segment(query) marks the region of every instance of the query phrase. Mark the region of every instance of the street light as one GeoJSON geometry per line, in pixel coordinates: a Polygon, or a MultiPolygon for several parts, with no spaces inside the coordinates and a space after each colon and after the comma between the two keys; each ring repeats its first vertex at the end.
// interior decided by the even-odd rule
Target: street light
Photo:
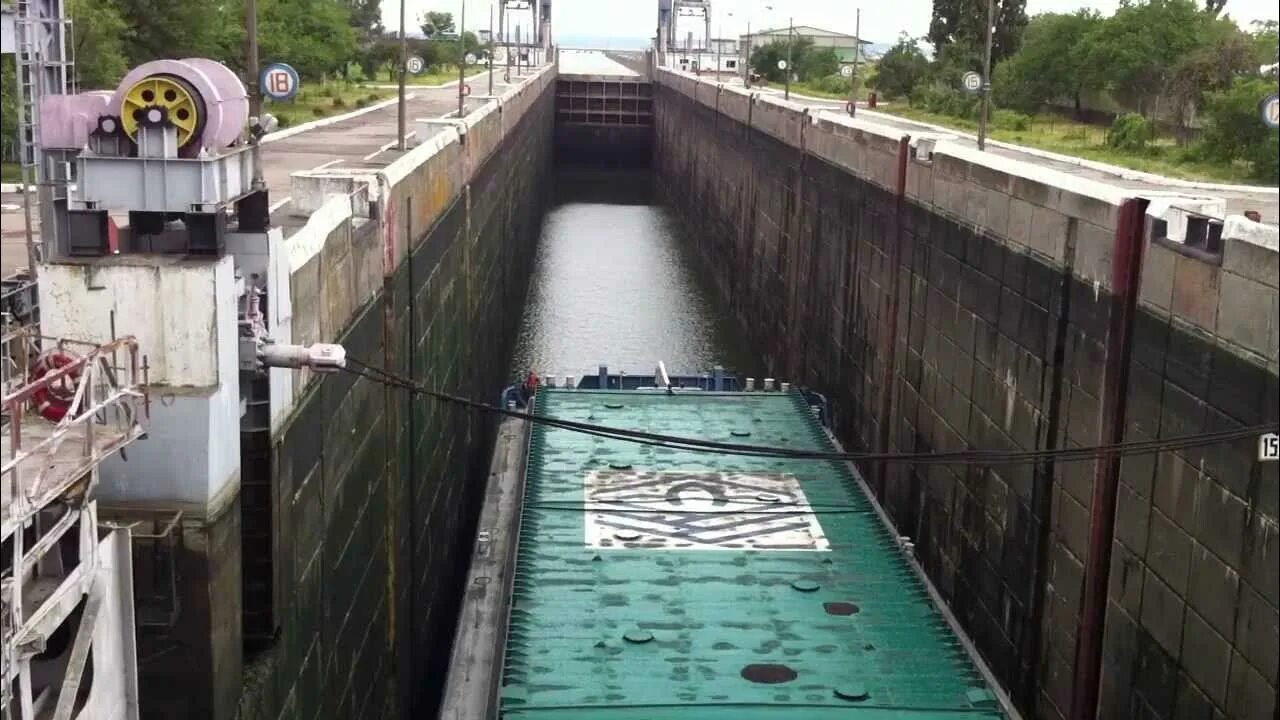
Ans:
{"type": "Polygon", "coordinates": [[[406,0],[400,0],[399,12],[401,57],[400,58],[398,84],[397,149],[401,151],[406,150],[407,119],[406,96],[406,79],[408,55],[406,8],[406,0]]]}
{"type": "Polygon", "coordinates": [[[784,78],[784,98],[789,100],[790,77],[792,72],[792,50],[794,43],[794,25],[793,18],[789,18],[788,44],[787,53],[787,59],[784,78]]]}
{"type": "Polygon", "coordinates": [[[985,31],[985,50],[979,131],[978,140],[978,149],[981,151],[985,150],[985,141],[989,116],[991,59],[992,53],[992,38],[994,18],[994,0],[987,0],[987,19],[985,31]]]}

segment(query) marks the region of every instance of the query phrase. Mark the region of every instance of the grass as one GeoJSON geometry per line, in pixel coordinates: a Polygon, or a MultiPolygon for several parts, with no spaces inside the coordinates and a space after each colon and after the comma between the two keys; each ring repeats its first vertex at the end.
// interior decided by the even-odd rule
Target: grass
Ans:
{"type": "Polygon", "coordinates": [[[7,183],[18,183],[21,181],[19,164],[6,162],[0,164],[0,182],[7,183]]]}
{"type": "Polygon", "coordinates": [[[266,110],[276,116],[282,128],[290,127],[315,120],[363,108],[392,96],[395,91],[339,82],[331,82],[322,85],[303,87],[292,100],[281,102],[267,101],[266,110]]]}
{"type": "MultiPolygon", "coordinates": [[[[1021,130],[993,125],[988,134],[993,139],[1156,174],[1188,180],[1259,184],[1247,162],[1226,163],[1191,159],[1185,149],[1178,147],[1171,137],[1159,137],[1144,151],[1124,151],[1107,146],[1105,140],[1107,127],[1083,123],[1056,114],[1043,114],[1033,117],[1029,127],[1021,130]]],[[[977,131],[977,121],[924,111],[902,102],[877,109],[885,113],[973,133],[977,131]]]]}

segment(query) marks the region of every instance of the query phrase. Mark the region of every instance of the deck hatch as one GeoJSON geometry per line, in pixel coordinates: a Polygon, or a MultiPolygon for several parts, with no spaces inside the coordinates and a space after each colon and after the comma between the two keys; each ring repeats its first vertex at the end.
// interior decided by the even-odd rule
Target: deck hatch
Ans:
{"type": "Polygon", "coordinates": [[[746,548],[760,550],[827,551],[830,545],[794,473],[734,473],[703,471],[628,471],[599,470],[586,473],[584,487],[586,504],[585,543],[592,548],[739,550],[746,548]]]}

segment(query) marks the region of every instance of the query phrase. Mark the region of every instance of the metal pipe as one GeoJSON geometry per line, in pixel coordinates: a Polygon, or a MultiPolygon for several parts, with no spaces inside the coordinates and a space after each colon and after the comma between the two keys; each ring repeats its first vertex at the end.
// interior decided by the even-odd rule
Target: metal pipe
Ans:
{"type": "MultiPolygon", "coordinates": [[[[1091,498],[1090,526],[1072,692],[1071,720],[1094,720],[1097,715],[1103,640],[1121,458],[1114,453],[1097,458],[1091,498]]],[[[1119,444],[1124,439],[1128,376],[1142,262],[1145,216],[1148,200],[1130,198],[1121,206],[1113,245],[1112,285],[1102,388],[1099,444],[1119,444]]]]}
{"type": "Polygon", "coordinates": [[[400,32],[400,46],[401,54],[399,66],[398,89],[397,136],[396,148],[401,151],[406,150],[407,119],[406,96],[406,81],[408,54],[406,7],[406,0],[400,0],[399,12],[400,32]]]}
{"type": "Polygon", "coordinates": [[[465,118],[465,81],[466,59],[465,34],[465,14],[466,4],[464,0],[461,6],[460,17],[458,27],[458,47],[459,51],[458,60],[459,75],[458,84],[458,118],[465,118]]]}
{"type": "Polygon", "coordinates": [[[856,9],[854,54],[853,65],[853,71],[851,77],[851,90],[849,106],[849,113],[851,117],[856,116],[857,93],[858,73],[860,54],[860,8],[856,9]]]}
{"type": "Polygon", "coordinates": [[[978,140],[978,150],[985,150],[985,141],[989,115],[990,79],[992,52],[992,37],[994,18],[994,0],[987,0],[987,19],[985,31],[985,49],[981,106],[978,140]]]}
{"type": "Polygon", "coordinates": [[[788,46],[787,51],[787,65],[784,77],[785,84],[784,89],[784,98],[789,100],[790,80],[792,72],[792,60],[793,56],[792,51],[794,44],[794,25],[793,18],[789,18],[788,46]]]}
{"type": "Polygon", "coordinates": [[[488,84],[488,88],[487,95],[493,96],[493,53],[494,41],[493,28],[494,12],[492,3],[491,2],[489,17],[489,46],[487,50],[488,84]]]}

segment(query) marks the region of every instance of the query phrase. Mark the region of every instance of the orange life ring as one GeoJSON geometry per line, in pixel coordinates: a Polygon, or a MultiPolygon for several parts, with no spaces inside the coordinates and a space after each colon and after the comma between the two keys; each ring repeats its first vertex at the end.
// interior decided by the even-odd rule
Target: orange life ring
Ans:
{"type": "MultiPolygon", "coordinates": [[[[32,397],[38,413],[50,422],[60,422],[66,415],[74,398],[80,373],[77,369],[64,375],[52,383],[43,385],[33,392],[32,397]]],[[[38,380],[48,374],[77,361],[76,357],[63,352],[53,351],[40,357],[33,368],[32,381],[38,380]]]]}

